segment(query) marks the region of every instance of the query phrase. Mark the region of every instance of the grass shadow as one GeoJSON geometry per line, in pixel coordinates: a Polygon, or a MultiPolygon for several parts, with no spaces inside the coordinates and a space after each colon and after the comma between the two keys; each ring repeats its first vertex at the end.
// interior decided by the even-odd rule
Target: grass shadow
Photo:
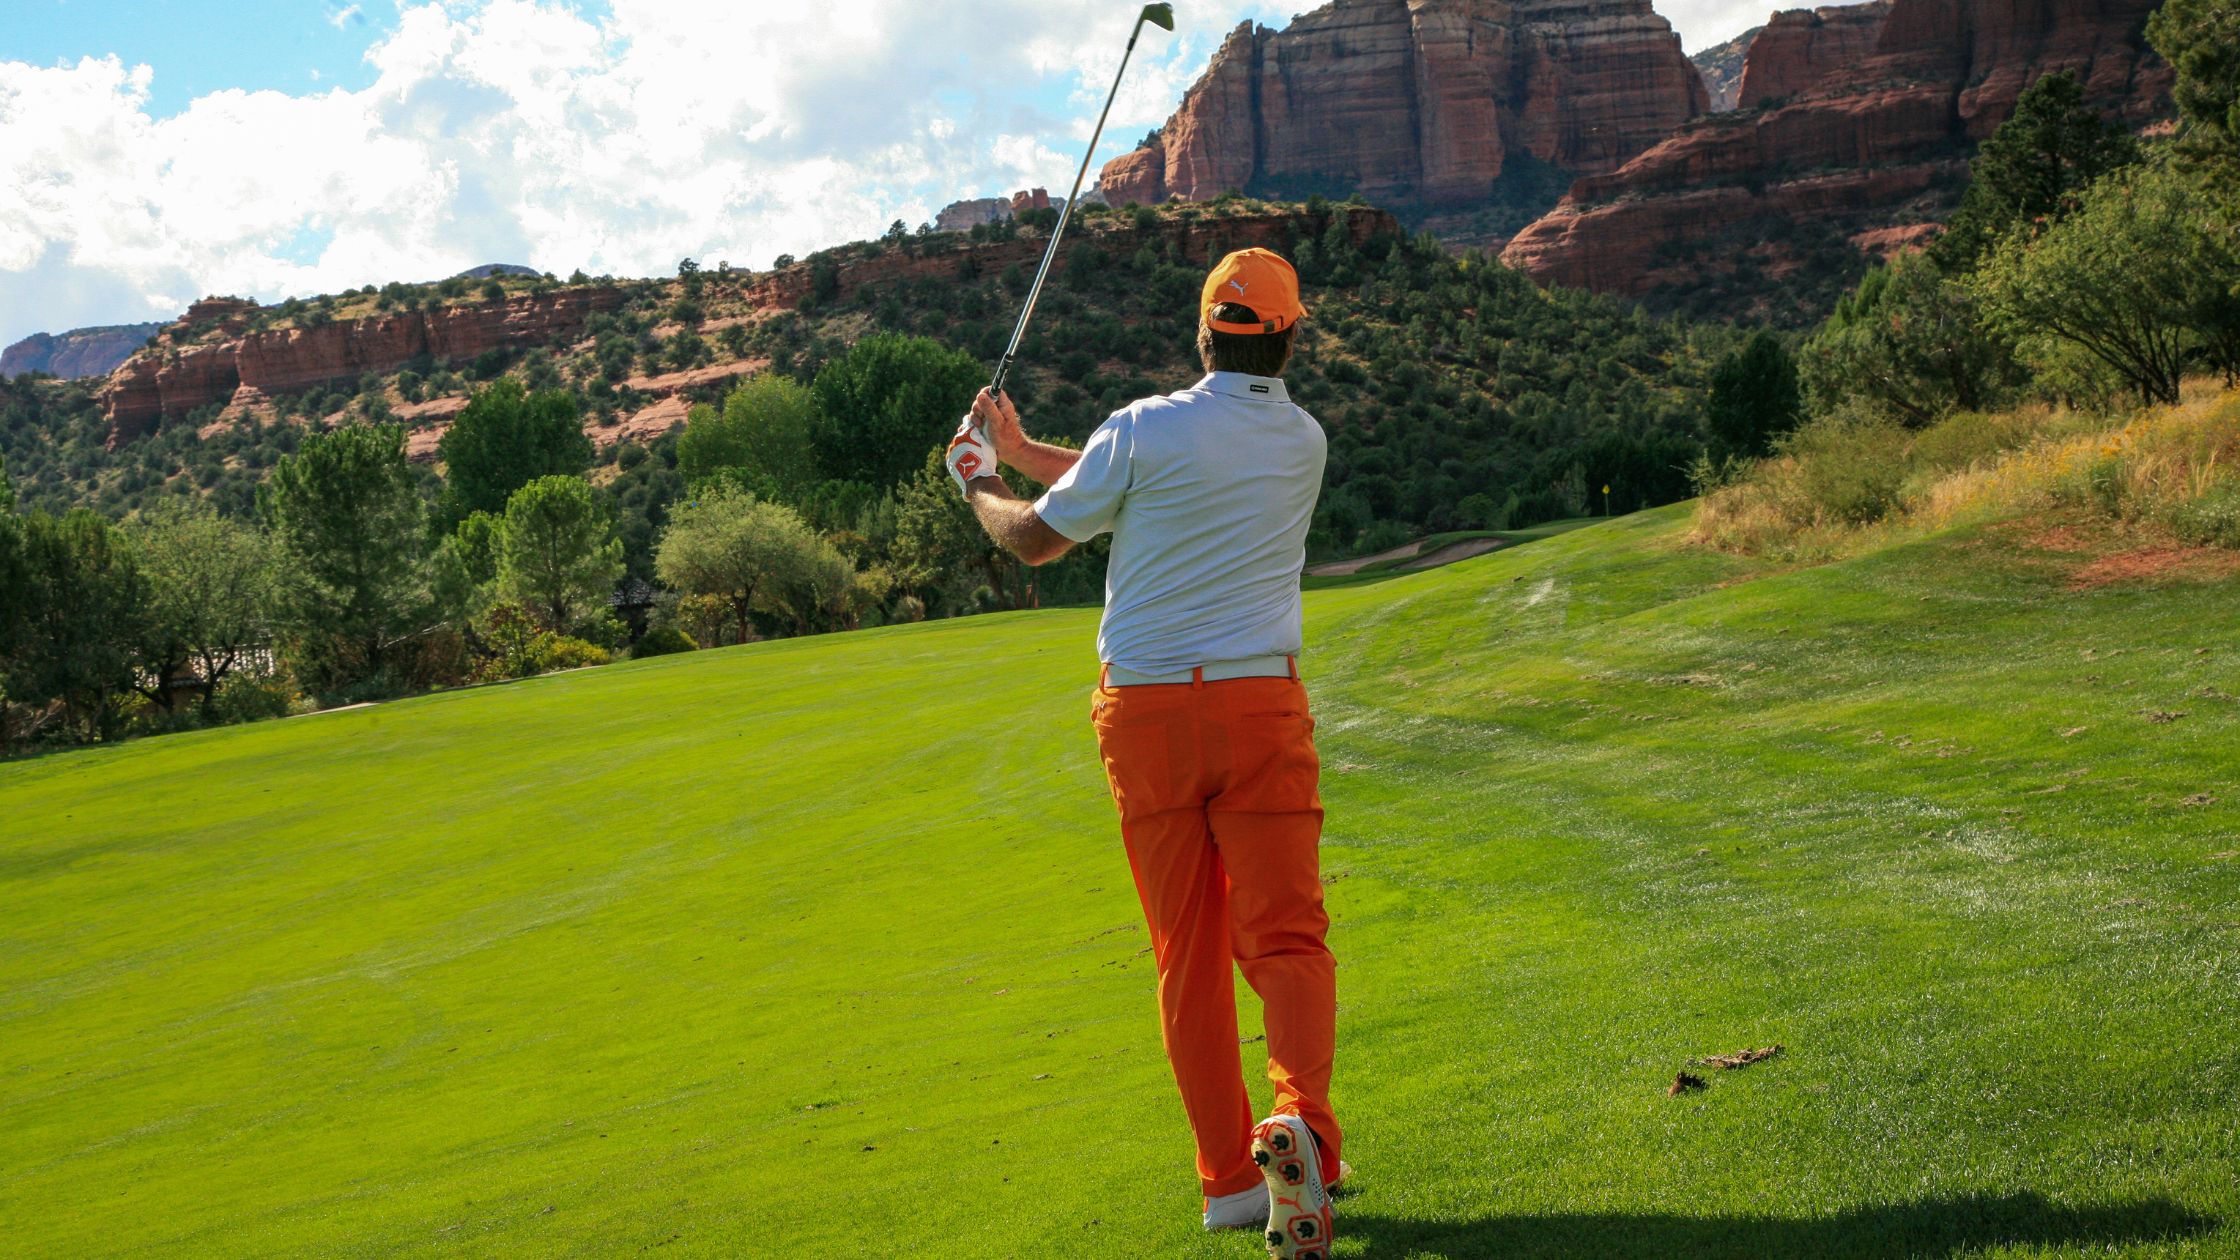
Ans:
{"type": "Polygon", "coordinates": [[[2188,1238],[2213,1232],[2222,1221],[2159,1197],[2128,1204],[2073,1206],[2057,1204],[2032,1191],[1997,1195],[1971,1195],[1859,1208],[1821,1218],[1732,1217],[1605,1213],[1493,1216],[1471,1221],[1430,1222],[1340,1210],[1338,1238],[1365,1241],[1368,1256],[1472,1258],[1596,1257],[1600,1260],[1765,1260],[1776,1257],[1863,1260],[1920,1260],[1998,1246],[2074,1247],[2094,1251],[2113,1246],[2188,1238]]]}

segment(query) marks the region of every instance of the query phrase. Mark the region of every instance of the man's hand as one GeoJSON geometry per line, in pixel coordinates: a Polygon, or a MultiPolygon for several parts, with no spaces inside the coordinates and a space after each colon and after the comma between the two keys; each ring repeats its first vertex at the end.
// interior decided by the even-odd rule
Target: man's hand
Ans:
{"type": "Polygon", "coordinates": [[[1025,435],[1018,413],[1007,393],[994,393],[983,387],[972,404],[972,418],[981,425],[997,458],[1040,484],[1054,484],[1079,459],[1079,452],[1034,441],[1025,435]]]}
{"type": "Polygon", "coordinates": [[[946,466],[962,492],[969,498],[972,481],[977,478],[996,476],[997,458],[984,433],[971,416],[962,421],[947,450],[946,466]]]}
{"type": "Polygon", "coordinates": [[[1024,433],[1015,405],[1006,393],[994,393],[983,387],[972,403],[971,414],[987,436],[997,457],[1004,462],[1018,467],[1017,455],[1030,442],[1024,433]]]}

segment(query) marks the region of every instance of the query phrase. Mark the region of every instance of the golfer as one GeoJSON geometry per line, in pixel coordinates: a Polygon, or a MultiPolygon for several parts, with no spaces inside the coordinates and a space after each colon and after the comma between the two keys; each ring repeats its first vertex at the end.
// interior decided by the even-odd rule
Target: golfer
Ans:
{"type": "Polygon", "coordinates": [[[1303,310],[1293,267],[1272,252],[1252,248],[1223,257],[1204,283],[1197,346],[1208,375],[1186,390],[1137,402],[1109,416],[1079,452],[1028,439],[1008,395],[982,390],[947,455],[952,474],[989,535],[1030,566],[1044,564],[1100,533],[1113,533],[1092,718],[1155,955],[1163,1039],[1193,1133],[1207,1229],[1246,1228],[1264,1219],[1272,1256],[1325,1258],[1332,1225],[1327,1187],[1342,1178],[1341,1133],[1329,1103],[1335,1031],[1335,977],[1319,874],[1319,764],[1297,658],[1302,646],[1300,573],[1327,452],[1321,426],[1288,398],[1282,379],[1303,310]],[[1263,1002],[1273,1113],[1256,1124],[1240,1067],[1232,962],[1263,1002]],[[999,460],[1049,488],[1032,503],[1017,498],[994,472],[999,460]]]}

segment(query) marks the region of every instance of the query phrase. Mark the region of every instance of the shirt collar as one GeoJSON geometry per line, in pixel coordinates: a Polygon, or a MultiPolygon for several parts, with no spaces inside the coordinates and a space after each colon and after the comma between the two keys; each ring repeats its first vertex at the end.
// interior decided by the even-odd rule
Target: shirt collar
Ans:
{"type": "Polygon", "coordinates": [[[1193,388],[1253,401],[1289,402],[1288,394],[1283,381],[1279,378],[1258,376],[1244,373],[1215,371],[1207,374],[1193,388]]]}

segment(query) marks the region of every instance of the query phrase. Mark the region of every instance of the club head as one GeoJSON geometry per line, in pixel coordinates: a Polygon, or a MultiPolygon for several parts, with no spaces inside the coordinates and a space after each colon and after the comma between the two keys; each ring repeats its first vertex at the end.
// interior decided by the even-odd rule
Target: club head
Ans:
{"type": "Polygon", "coordinates": [[[1144,6],[1138,22],[1148,22],[1170,32],[1174,29],[1173,7],[1171,3],[1155,3],[1144,6]]]}

